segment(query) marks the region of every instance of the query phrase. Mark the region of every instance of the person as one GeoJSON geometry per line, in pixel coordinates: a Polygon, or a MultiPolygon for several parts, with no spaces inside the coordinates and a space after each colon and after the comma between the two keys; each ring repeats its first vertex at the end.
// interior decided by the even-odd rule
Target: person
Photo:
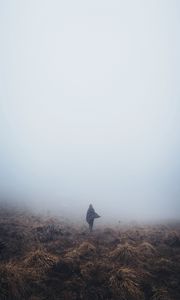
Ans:
{"type": "Polygon", "coordinates": [[[92,232],[94,221],[95,218],[99,218],[100,217],[95,211],[92,205],[93,204],[90,204],[88,209],[87,212],[86,216],[86,220],[89,225],[89,229],[91,233],[92,232]]]}

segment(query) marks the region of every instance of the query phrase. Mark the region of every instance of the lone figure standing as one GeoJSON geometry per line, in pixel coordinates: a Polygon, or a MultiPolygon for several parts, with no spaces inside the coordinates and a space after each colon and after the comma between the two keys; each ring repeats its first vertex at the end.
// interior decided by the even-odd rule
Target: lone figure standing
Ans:
{"type": "Polygon", "coordinates": [[[88,209],[87,212],[86,216],[86,220],[89,225],[89,229],[91,233],[92,232],[94,220],[95,218],[99,218],[100,217],[95,211],[92,205],[93,204],[90,204],[88,209]]]}

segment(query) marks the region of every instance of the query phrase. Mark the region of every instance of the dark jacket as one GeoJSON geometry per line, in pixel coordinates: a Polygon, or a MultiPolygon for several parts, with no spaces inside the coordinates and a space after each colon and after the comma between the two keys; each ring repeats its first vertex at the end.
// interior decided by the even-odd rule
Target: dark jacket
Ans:
{"type": "Polygon", "coordinates": [[[95,211],[92,205],[90,205],[87,212],[86,217],[87,224],[88,223],[92,223],[90,222],[94,221],[95,218],[99,218],[100,217],[95,211]]]}

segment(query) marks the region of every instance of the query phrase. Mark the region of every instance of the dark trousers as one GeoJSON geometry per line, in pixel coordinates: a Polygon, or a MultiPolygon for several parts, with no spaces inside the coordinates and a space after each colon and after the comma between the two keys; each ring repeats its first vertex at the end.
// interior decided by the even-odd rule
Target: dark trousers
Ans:
{"type": "Polygon", "coordinates": [[[93,228],[94,219],[90,219],[92,220],[89,220],[89,229],[91,233],[93,228]]]}

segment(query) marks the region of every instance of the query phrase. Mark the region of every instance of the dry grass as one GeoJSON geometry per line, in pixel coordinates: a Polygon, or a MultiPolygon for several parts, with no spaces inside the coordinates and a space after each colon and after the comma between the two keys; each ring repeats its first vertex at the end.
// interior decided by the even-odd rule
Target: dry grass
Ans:
{"type": "Polygon", "coordinates": [[[169,293],[166,288],[158,288],[160,289],[155,289],[154,292],[152,299],[153,300],[172,300],[171,295],[170,297],[169,293]]]}
{"type": "Polygon", "coordinates": [[[53,266],[57,261],[58,260],[56,256],[50,254],[40,249],[33,251],[27,254],[26,258],[25,258],[23,263],[25,268],[32,268],[38,269],[38,270],[43,272],[47,270],[53,266]]]}
{"type": "Polygon", "coordinates": [[[80,270],[81,274],[84,279],[84,280],[88,281],[92,279],[96,278],[97,268],[96,264],[95,264],[92,262],[89,262],[85,263],[85,264],[81,266],[80,270]]]}
{"type": "Polygon", "coordinates": [[[56,219],[31,215],[30,213],[18,213],[0,210],[0,300],[54,300],[58,299],[77,300],[155,300],[180,300],[180,246],[179,242],[180,232],[180,224],[163,226],[159,225],[140,226],[136,225],[123,227],[122,225],[115,227],[96,230],[90,235],[83,226],[74,226],[56,219]]]}
{"type": "Polygon", "coordinates": [[[138,282],[137,273],[136,275],[135,271],[129,268],[119,268],[118,270],[114,271],[112,276],[110,277],[109,281],[113,296],[117,299],[128,300],[126,299],[133,300],[143,300],[144,296],[143,291],[142,291],[138,282]]]}
{"type": "Polygon", "coordinates": [[[135,247],[127,243],[126,243],[122,245],[121,244],[116,247],[111,253],[110,251],[110,258],[123,264],[130,265],[131,265],[137,262],[138,255],[137,250],[135,247]]]}
{"type": "Polygon", "coordinates": [[[94,256],[96,253],[96,249],[91,243],[87,242],[83,242],[83,243],[79,245],[80,246],[76,248],[71,250],[66,253],[66,257],[72,258],[74,258],[72,257],[77,258],[91,257],[94,256]]]}
{"type": "Polygon", "coordinates": [[[145,242],[141,243],[138,247],[138,253],[139,253],[141,257],[145,257],[145,258],[149,257],[150,258],[154,257],[157,253],[157,251],[154,246],[153,246],[148,242],[145,242]]]}
{"type": "Polygon", "coordinates": [[[8,263],[0,265],[0,299],[23,299],[23,294],[24,296],[27,292],[26,277],[26,273],[24,269],[11,262],[8,262],[8,263]]]}

